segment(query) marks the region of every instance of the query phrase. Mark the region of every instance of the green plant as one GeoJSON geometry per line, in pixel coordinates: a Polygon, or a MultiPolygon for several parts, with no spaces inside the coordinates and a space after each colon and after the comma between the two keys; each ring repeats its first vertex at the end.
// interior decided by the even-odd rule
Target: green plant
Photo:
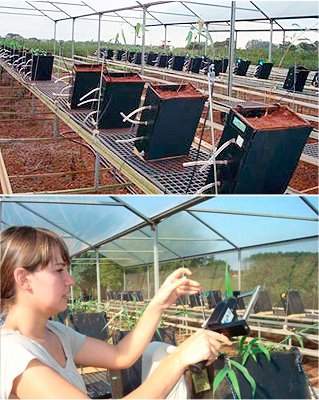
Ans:
{"type": "Polygon", "coordinates": [[[236,369],[243,375],[250,385],[252,390],[252,397],[254,397],[256,389],[256,382],[247,369],[247,368],[238,362],[227,357],[227,356],[223,355],[225,361],[225,365],[216,375],[213,382],[213,393],[215,393],[217,389],[220,385],[224,379],[229,379],[230,382],[235,392],[238,399],[241,399],[241,394],[238,380],[236,374],[234,370],[236,369]]]}

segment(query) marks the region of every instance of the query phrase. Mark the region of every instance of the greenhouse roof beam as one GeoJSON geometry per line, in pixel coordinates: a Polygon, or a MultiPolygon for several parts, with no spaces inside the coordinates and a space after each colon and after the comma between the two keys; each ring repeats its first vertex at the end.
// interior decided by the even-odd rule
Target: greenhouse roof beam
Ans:
{"type": "Polygon", "coordinates": [[[234,243],[215,229],[208,224],[199,217],[189,210],[187,210],[187,213],[191,215],[194,218],[203,224],[203,225],[216,234],[225,241],[233,247],[234,249],[239,250],[239,247],[234,243]]]}
{"type": "Polygon", "coordinates": [[[190,209],[189,211],[195,212],[198,213],[209,213],[222,214],[235,215],[244,216],[273,218],[283,219],[294,220],[298,220],[314,222],[318,222],[318,218],[317,218],[294,216],[276,214],[262,213],[258,213],[239,211],[218,210],[210,209],[190,209]]]}
{"type": "Polygon", "coordinates": [[[118,198],[114,196],[110,196],[113,200],[121,205],[130,211],[137,216],[142,219],[150,225],[154,225],[154,223],[152,220],[136,209],[128,204],[128,203],[123,201],[123,200],[118,198]]]}
{"type": "Polygon", "coordinates": [[[268,16],[262,9],[255,4],[255,2],[251,1],[250,2],[251,4],[266,17],[270,22],[273,21],[284,31],[285,29],[275,20],[277,19],[273,19],[268,16]]]}
{"type": "MultiPolygon", "coordinates": [[[[52,1],[48,1],[48,3],[52,5],[56,8],[61,12],[68,16],[68,17],[73,19],[74,21],[75,17],[73,17],[68,13],[58,6],[56,5],[56,2],[52,1]]],[[[61,3],[57,3],[58,4],[63,4],[61,3]]]]}
{"type": "Polygon", "coordinates": [[[33,210],[27,206],[18,201],[17,204],[21,207],[25,209],[29,212],[35,215],[39,218],[40,218],[49,223],[60,230],[70,235],[74,238],[78,240],[82,243],[88,246],[92,249],[95,249],[95,246],[88,242],[84,240],[78,236],[71,232],[67,230],[58,224],[50,220],[41,214],[33,210]]]}
{"type": "MultiPolygon", "coordinates": [[[[241,247],[237,249],[232,248],[232,249],[219,250],[206,253],[197,254],[195,255],[191,255],[183,257],[183,260],[188,260],[203,257],[207,257],[211,255],[221,254],[228,253],[232,253],[240,251],[251,250],[257,248],[264,247],[268,247],[277,245],[288,244],[292,242],[296,242],[300,241],[318,239],[318,235],[313,235],[311,236],[291,239],[266,243],[241,247]]],[[[127,267],[124,269],[131,268],[139,268],[149,263],[143,264],[138,264],[127,267]]],[[[177,260],[173,258],[171,259],[163,260],[159,263],[166,263],[171,262],[177,260]]]]}
{"type": "MultiPolygon", "coordinates": [[[[318,19],[319,17],[318,15],[310,15],[306,16],[297,16],[287,17],[289,16],[283,17],[278,17],[272,19],[281,20],[285,20],[314,19],[318,19]]],[[[252,22],[265,21],[265,18],[248,18],[244,19],[236,19],[236,22],[252,22]]],[[[169,26],[188,25],[195,23],[197,22],[195,21],[186,21],[184,22],[178,22],[166,23],[165,25],[169,26]]],[[[228,23],[230,19],[224,20],[205,20],[204,22],[208,24],[215,23],[228,23]]],[[[157,26],[157,24],[147,24],[146,26],[148,27],[157,26]]]]}
{"type": "Polygon", "coordinates": [[[319,215],[318,208],[315,207],[307,198],[308,197],[302,196],[299,198],[314,212],[317,216],[319,215]]]}
{"type": "Polygon", "coordinates": [[[147,5],[144,5],[138,1],[136,1],[146,13],[150,15],[153,19],[157,20],[161,25],[164,25],[162,21],[161,21],[157,18],[152,15],[152,14],[148,9],[147,5]]]}
{"type": "Polygon", "coordinates": [[[120,18],[129,25],[134,28],[136,27],[128,21],[125,17],[121,16],[118,12],[114,12],[114,14],[120,18]]]}
{"type": "Polygon", "coordinates": [[[195,16],[200,20],[202,19],[201,16],[194,12],[190,7],[185,4],[185,2],[181,1],[180,0],[180,4],[181,4],[195,16]]]}
{"type": "Polygon", "coordinates": [[[27,1],[25,2],[28,4],[34,9],[38,11],[46,17],[52,21],[54,21],[54,19],[49,16],[44,12],[40,9],[33,5],[31,2],[27,1]]]}

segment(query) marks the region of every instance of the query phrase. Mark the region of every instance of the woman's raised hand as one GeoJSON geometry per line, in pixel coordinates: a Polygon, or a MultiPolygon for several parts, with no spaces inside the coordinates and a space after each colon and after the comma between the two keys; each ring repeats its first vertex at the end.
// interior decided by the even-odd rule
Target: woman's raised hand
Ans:
{"type": "Polygon", "coordinates": [[[165,309],[171,305],[176,302],[177,298],[183,295],[188,295],[198,293],[201,289],[200,284],[196,281],[189,279],[189,276],[192,274],[190,270],[186,268],[179,268],[172,273],[167,277],[157,293],[153,298],[151,303],[155,304],[159,306],[163,309],[165,309]]]}

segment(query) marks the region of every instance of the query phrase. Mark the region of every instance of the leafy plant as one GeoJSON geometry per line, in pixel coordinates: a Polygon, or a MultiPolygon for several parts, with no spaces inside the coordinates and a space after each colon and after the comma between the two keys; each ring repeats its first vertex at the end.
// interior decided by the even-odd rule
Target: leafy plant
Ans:
{"type": "Polygon", "coordinates": [[[225,379],[229,380],[231,384],[238,399],[241,399],[241,394],[238,379],[235,370],[239,371],[244,377],[251,386],[252,393],[252,397],[254,397],[256,390],[256,382],[247,369],[247,368],[238,362],[227,357],[223,356],[225,361],[225,365],[216,375],[213,382],[213,393],[215,394],[216,390],[225,379]]]}
{"type": "Polygon", "coordinates": [[[271,358],[269,349],[262,343],[260,339],[256,338],[253,339],[246,343],[248,337],[244,336],[240,338],[239,345],[239,353],[242,359],[242,365],[245,365],[249,357],[251,357],[256,363],[257,361],[256,355],[261,353],[264,354],[268,361],[270,362],[271,358]]]}

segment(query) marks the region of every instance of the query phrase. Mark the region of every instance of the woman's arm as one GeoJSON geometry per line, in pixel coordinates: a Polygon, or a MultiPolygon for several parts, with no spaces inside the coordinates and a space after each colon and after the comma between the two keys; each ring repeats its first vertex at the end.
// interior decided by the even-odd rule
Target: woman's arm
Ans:
{"type": "Polygon", "coordinates": [[[206,360],[208,365],[214,361],[218,356],[218,352],[222,345],[232,345],[227,337],[218,333],[205,330],[199,330],[198,332],[186,340],[182,345],[178,346],[173,354],[170,354],[162,360],[159,365],[150,376],[146,379],[144,383],[135,390],[127,395],[125,398],[132,399],[140,399],[144,398],[153,399],[160,399],[165,398],[172,389],[189,365],[198,363],[200,361],[206,360]]]}
{"type": "Polygon", "coordinates": [[[23,373],[15,379],[11,393],[15,397],[22,399],[88,399],[88,395],[71,384],[51,368],[42,363],[38,360],[33,359],[23,373]]]}
{"type": "Polygon", "coordinates": [[[75,357],[75,362],[80,365],[118,369],[129,368],[141,355],[151,340],[160,320],[162,312],[172,304],[182,295],[197,293],[200,289],[200,284],[186,277],[192,274],[187,268],[179,268],[168,276],[159,290],[147,307],[138,322],[135,328],[116,345],[112,346],[95,339],[87,338],[84,344],[75,357]]]}

